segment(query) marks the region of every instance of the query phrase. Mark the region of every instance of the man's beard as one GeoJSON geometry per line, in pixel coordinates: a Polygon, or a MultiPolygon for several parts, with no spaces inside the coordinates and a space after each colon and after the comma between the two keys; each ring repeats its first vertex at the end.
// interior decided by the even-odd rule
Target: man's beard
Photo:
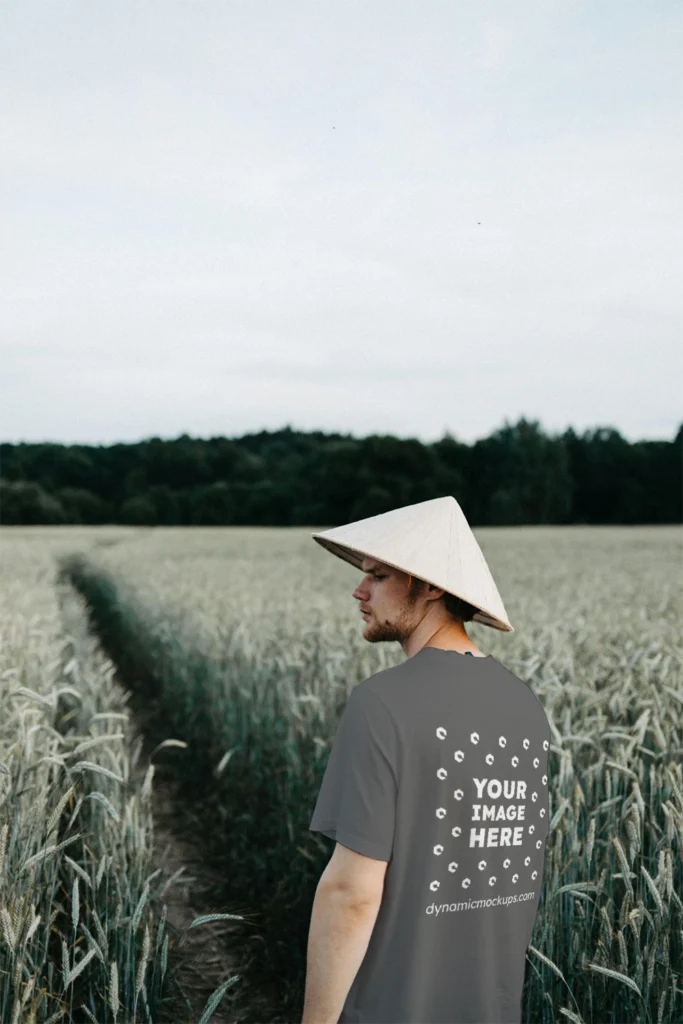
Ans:
{"type": "Polygon", "coordinates": [[[365,639],[369,642],[403,642],[412,633],[414,626],[410,612],[415,602],[407,601],[393,621],[381,620],[376,617],[367,620],[370,627],[366,632],[365,639]]]}

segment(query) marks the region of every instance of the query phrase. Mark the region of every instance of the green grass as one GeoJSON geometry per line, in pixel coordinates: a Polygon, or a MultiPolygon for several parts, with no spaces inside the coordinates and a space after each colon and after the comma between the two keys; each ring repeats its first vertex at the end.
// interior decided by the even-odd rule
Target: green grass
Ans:
{"type": "Polygon", "coordinates": [[[103,656],[88,630],[84,603],[72,588],[56,586],[54,562],[42,544],[19,540],[3,546],[0,676],[0,850],[0,1020],[13,1024],[51,1021],[80,1022],[95,1019],[98,1023],[154,1021],[163,995],[168,943],[163,924],[154,873],[150,869],[152,779],[134,781],[135,738],[121,693],[112,681],[113,667],[103,656]]]}
{"type": "MultiPolygon", "coordinates": [[[[494,573],[516,632],[506,637],[476,625],[470,629],[478,644],[527,681],[543,701],[554,731],[550,762],[551,821],[542,898],[529,952],[524,1004],[526,1021],[585,1020],[674,1022],[683,1018],[683,907],[679,895],[683,878],[683,738],[680,723],[683,653],[680,645],[682,528],[549,528],[476,531],[494,573]]],[[[135,680],[143,699],[155,701],[159,724],[187,743],[181,767],[211,828],[211,848],[223,867],[225,886],[219,897],[259,927],[247,973],[250,983],[273,982],[284,1021],[296,1021],[303,992],[305,945],[313,888],[334,845],[307,832],[307,825],[341,709],[352,686],[378,669],[403,660],[398,646],[368,645],[361,637],[351,593],[359,573],[313,546],[308,530],[228,529],[156,530],[71,566],[72,576],[129,682],[135,680]]]]}
{"type": "MultiPolygon", "coordinates": [[[[188,747],[168,752],[193,799],[198,826],[205,829],[207,855],[220,865],[225,882],[214,898],[220,909],[246,918],[236,944],[244,950],[244,976],[249,987],[274,993],[269,1021],[293,1021],[301,1013],[307,932],[314,889],[334,843],[307,830],[339,714],[352,687],[372,673],[404,659],[399,646],[364,643],[352,593],[360,574],[316,547],[308,530],[225,529],[118,531],[111,546],[94,546],[107,535],[84,529],[70,532],[71,549],[86,555],[64,563],[65,576],[85,599],[92,621],[154,736],[182,739],[188,747]]],[[[681,534],[677,528],[578,528],[476,530],[516,633],[504,636],[477,624],[469,629],[477,644],[527,681],[542,701],[552,726],[549,781],[551,814],[542,895],[529,954],[523,1006],[525,1020],[677,1022],[683,1019],[683,688],[681,632],[681,534]]]]}

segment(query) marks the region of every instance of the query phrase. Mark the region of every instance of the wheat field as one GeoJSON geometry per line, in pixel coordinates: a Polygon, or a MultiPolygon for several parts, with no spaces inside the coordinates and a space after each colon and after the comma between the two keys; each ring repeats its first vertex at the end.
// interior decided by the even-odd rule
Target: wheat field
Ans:
{"type": "MultiPolygon", "coordinates": [[[[307,830],[339,714],[354,684],[405,657],[398,645],[366,644],[352,594],[360,573],[315,545],[308,529],[244,528],[149,529],[143,528],[4,528],[1,535],[3,607],[0,695],[4,712],[0,729],[0,1009],[2,1021],[156,1021],[167,989],[168,947],[161,880],[149,867],[154,821],[154,769],[139,769],[139,712],[129,709],[129,693],[154,738],[174,737],[179,747],[167,752],[189,789],[208,858],[220,865],[225,884],[215,895],[216,911],[245,921],[236,937],[245,989],[270,993],[259,1021],[297,1021],[303,997],[306,937],[314,886],[331,851],[329,842],[307,830]]],[[[542,896],[527,962],[525,1021],[680,1022],[683,1018],[683,544],[678,527],[475,529],[516,633],[504,635],[477,624],[467,627],[477,644],[527,681],[544,705],[552,730],[549,783],[551,814],[542,896]]],[[[226,987],[213,1002],[231,999],[226,987]]]]}
{"type": "Polygon", "coordinates": [[[115,669],[89,630],[84,600],[71,585],[57,579],[56,562],[60,552],[73,550],[68,531],[5,531],[0,545],[2,605],[0,621],[0,911],[0,1021],[5,1024],[138,1022],[158,1020],[165,988],[169,946],[165,908],[159,871],[150,871],[154,765],[139,772],[140,741],[126,705],[127,693],[114,681],[115,669]]]}

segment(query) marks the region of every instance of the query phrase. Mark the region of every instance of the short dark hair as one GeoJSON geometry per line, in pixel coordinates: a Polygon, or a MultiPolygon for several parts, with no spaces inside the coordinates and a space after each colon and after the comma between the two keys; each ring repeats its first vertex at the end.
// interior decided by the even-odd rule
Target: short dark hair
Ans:
{"type": "MultiPolygon", "coordinates": [[[[452,618],[464,622],[468,622],[473,620],[474,616],[479,610],[477,607],[449,592],[444,592],[442,599],[447,611],[452,618]]],[[[426,582],[416,577],[411,577],[409,585],[409,596],[417,595],[419,588],[426,582]]]]}
{"type": "Polygon", "coordinates": [[[465,622],[472,621],[473,617],[479,610],[478,608],[458,597],[448,592],[445,592],[442,599],[449,614],[454,618],[465,622]]]}

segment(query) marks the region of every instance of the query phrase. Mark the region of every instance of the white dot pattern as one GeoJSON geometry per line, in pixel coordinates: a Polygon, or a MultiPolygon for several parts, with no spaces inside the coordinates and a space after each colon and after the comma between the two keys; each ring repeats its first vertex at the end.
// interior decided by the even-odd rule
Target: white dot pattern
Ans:
{"type": "MultiPolygon", "coordinates": [[[[500,764],[501,771],[507,771],[506,765],[522,771],[524,775],[514,779],[505,779],[504,783],[496,779],[481,780],[481,804],[487,806],[485,800],[494,805],[516,801],[532,811],[542,795],[547,802],[547,774],[543,774],[535,789],[527,795],[527,780],[540,765],[540,759],[531,748],[530,740],[524,737],[521,744],[524,753],[514,753],[508,758],[503,758],[500,764]],[[487,787],[484,793],[484,782],[487,787]]],[[[507,853],[509,848],[492,846],[487,848],[488,859],[481,859],[477,866],[491,889],[497,885],[499,875],[489,872],[496,863],[513,884],[536,880],[538,873],[536,869],[529,871],[532,861],[530,856],[523,856],[523,846],[520,845],[501,861],[497,860],[503,848],[507,853]]],[[[435,856],[456,852],[462,842],[467,843],[467,835],[462,836],[462,828],[456,825],[450,829],[450,836],[459,842],[451,844],[439,842],[432,848],[435,856]]],[[[453,754],[453,759],[467,769],[467,753],[458,748],[453,754]]],[[[436,818],[443,821],[448,815],[448,806],[439,805],[435,811],[436,818]]],[[[448,737],[447,728],[440,726],[434,731],[438,741],[445,741],[448,737]]],[[[481,734],[473,731],[469,737],[471,746],[476,748],[480,744],[481,734]]],[[[429,884],[430,891],[437,892],[442,884],[442,879],[436,876],[429,884]]],[[[461,803],[465,797],[464,789],[453,789],[453,799],[461,803]]],[[[495,765],[495,755],[489,750],[483,758],[487,766],[495,765]]],[[[448,774],[446,767],[439,767],[436,773],[437,779],[446,781],[448,774]]],[[[451,859],[447,865],[448,873],[457,874],[458,863],[451,859]]],[[[508,737],[501,735],[497,739],[498,747],[504,750],[508,744],[508,737]]],[[[473,816],[474,827],[479,829],[487,824],[486,820],[473,816]]],[[[465,876],[460,883],[461,889],[468,889],[473,880],[465,876]]],[[[531,820],[526,829],[527,836],[533,836],[536,824],[531,820]]],[[[514,821],[499,812],[493,820],[503,819],[514,825],[514,821]]],[[[537,812],[540,820],[546,817],[546,809],[542,805],[537,812]]],[[[549,750],[549,743],[546,739],[540,745],[545,752],[549,750]]],[[[537,839],[535,846],[537,850],[543,848],[543,839],[537,839]]],[[[473,755],[472,759],[479,767],[481,754],[473,755]]],[[[518,826],[520,836],[522,828],[518,826]]]]}

